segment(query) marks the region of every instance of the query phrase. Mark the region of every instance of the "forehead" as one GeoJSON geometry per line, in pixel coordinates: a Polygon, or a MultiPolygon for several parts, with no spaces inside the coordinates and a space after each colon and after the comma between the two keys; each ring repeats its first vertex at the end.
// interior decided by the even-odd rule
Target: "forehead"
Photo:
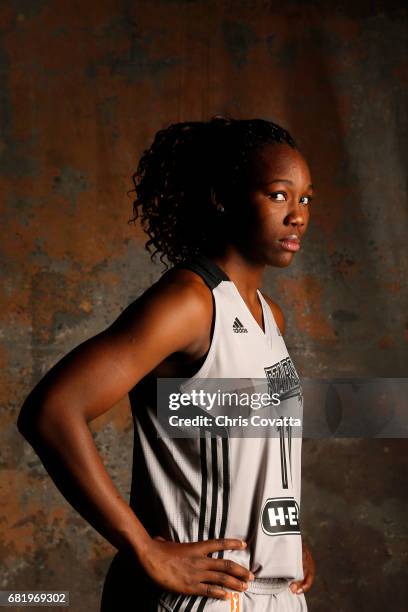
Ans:
{"type": "Polygon", "coordinates": [[[250,157],[248,165],[248,178],[257,183],[261,184],[277,178],[291,180],[295,183],[302,183],[307,184],[311,183],[310,171],[307,163],[302,154],[297,150],[285,143],[269,143],[261,146],[253,151],[250,157]]]}

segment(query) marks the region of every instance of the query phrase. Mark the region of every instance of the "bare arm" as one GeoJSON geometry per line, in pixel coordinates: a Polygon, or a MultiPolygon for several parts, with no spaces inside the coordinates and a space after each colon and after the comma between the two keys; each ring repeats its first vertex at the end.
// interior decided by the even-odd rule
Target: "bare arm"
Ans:
{"type": "Polygon", "coordinates": [[[176,351],[187,350],[195,339],[198,317],[203,316],[203,302],[191,285],[173,283],[161,288],[154,286],[128,307],[110,327],[96,336],[82,343],[56,364],[32,391],[25,401],[18,419],[18,428],[34,448],[59,489],[80,514],[117,548],[130,546],[141,553],[148,541],[147,534],[129,506],[122,498],[108,475],[93,440],[88,422],[112,408],[133,386],[166,357],[176,351]]]}
{"type": "MultiPolygon", "coordinates": [[[[154,549],[151,538],[132,510],[122,497],[109,476],[94,443],[88,422],[107,411],[126,395],[133,386],[167,357],[175,352],[193,353],[199,340],[197,331],[206,327],[203,322],[211,323],[210,294],[206,288],[194,282],[157,283],[126,309],[109,328],[79,345],[52,368],[33,390],[24,402],[18,420],[19,431],[31,444],[60,491],[78,512],[115,547],[132,551],[141,563],[148,549],[150,558],[154,549]]],[[[162,566],[151,568],[152,577],[162,579],[162,567],[169,566],[167,558],[162,561],[162,566]]],[[[181,591],[180,581],[191,586],[191,579],[183,575],[175,586],[181,591]]],[[[239,541],[227,540],[228,548],[241,547],[239,541]]],[[[198,544],[174,544],[173,557],[178,546],[198,546],[198,544]]],[[[234,584],[241,584],[240,580],[230,577],[234,584]]],[[[219,544],[211,550],[221,550],[219,544]]],[[[176,567],[182,567],[179,559],[176,567]]]]}

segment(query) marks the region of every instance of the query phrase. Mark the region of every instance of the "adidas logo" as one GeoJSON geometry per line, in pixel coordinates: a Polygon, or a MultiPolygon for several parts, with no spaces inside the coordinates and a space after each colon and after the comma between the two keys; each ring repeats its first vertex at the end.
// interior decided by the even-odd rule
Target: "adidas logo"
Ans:
{"type": "Polygon", "coordinates": [[[236,317],[233,323],[233,331],[236,333],[248,333],[248,331],[242,324],[238,318],[239,317],[236,317]]]}

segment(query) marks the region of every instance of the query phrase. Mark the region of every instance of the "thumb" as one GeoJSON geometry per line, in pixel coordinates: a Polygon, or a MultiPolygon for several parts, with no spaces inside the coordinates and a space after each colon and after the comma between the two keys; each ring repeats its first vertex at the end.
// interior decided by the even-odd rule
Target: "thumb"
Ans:
{"type": "Polygon", "coordinates": [[[163,537],[159,536],[155,536],[153,539],[162,541],[166,541],[163,537]]]}
{"type": "Polygon", "coordinates": [[[293,581],[289,586],[291,590],[293,593],[297,593],[298,591],[298,589],[302,589],[302,590],[299,591],[302,592],[303,590],[302,587],[302,581],[293,581]]]}

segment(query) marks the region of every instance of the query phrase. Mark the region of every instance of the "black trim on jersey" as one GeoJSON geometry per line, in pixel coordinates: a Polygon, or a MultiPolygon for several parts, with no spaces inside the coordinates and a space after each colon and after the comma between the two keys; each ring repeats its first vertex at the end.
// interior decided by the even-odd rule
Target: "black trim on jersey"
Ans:
{"type": "Polygon", "coordinates": [[[288,488],[287,467],[286,461],[285,442],[285,434],[284,427],[280,425],[279,429],[280,433],[280,454],[281,468],[282,484],[282,488],[286,489],[288,488]]]}
{"type": "Polygon", "coordinates": [[[227,275],[218,265],[203,254],[199,254],[176,264],[173,268],[180,269],[189,269],[200,275],[211,290],[214,289],[222,280],[231,281],[227,275]]]}
{"type": "Polygon", "coordinates": [[[197,609],[197,612],[202,612],[208,600],[208,598],[204,597],[200,603],[197,609]]]}
{"type": "MultiPolygon", "coordinates": [[[[204,540],[204,529],[207,505],[207,480],[208,476],[207,459],[207,451],[206,449],[207,437],[201,437],[203,431],[200,427],[200,451],[201,475],[201,488],[200,511],[199,518],[198,541],[204,540]]],[[[192,608],[200,595],[181,595],[174,609],[174,612],[179,612],[183,603],[188,602],[184,612],[191,612],[192,608]]],[[[202,610],[207,599],[207,598],[202,600],[201,604],[204,603],[200,610],[202,610]]],[[[212,474],[214,477],[214,466],[212,469],[212,474]]],[[[214,455],[212,451],[211,457],[212,459],[214,455]]],[[[217,455],[215,452],[215,458],[217,461],[217,455]]],[[[214,498],[214,491],[213,493],[213,500],[214,498]]]]}
{"type": "Polygon", "coordinates": [[[184,595],[180,595],[180,597],[177,603],[174,608],[174,611],[172,612],[178,612],[182,603],[186,596],[184,595]]]}
{"type": "Polygon", "coordinates": [[[292,443],[292,427],[290,424],[286,427],[288,427],[288,442],[289,460],[289,464],[291,477],[291,481],[293,480],[292,469],[291,451],[292,443]]]}
{"type": "Polygon", "coordinates": [[[180,604],[182,599],[182,595],[180,593],[178,596],[177,594],[174,600],[175,601],[171,601],[170,604],[171,605],[177,604],[178,606],[174,608],[174,612],[179,609],[179,603],[180,604]]]}
{"type": "MultiPolygon", "coordinates": [[[[222,439],[223,465],[223,489],[222,514],[219,538],[223,538],[225,534],[228,512],[229,504],[230,484],[229,461],[229,439],[224,437],[222,439]]],[[[218,558],[224,558],[224,550],[222,550],[217,552],[218,558]]]]}
{"type": "Polygon", "coordinates": [[[209,530],[208,535],[208,539],[214,538],[215,530],[215,525],[217,513],[218,497],[218,468],[217,445],[217,439],[211,436],[211,451],[212,473],[212,492],[211,509],[209,530]]]}
{"type": "Polygon", "coordinates": [[[191,611],[193,606],[196,601],[198,596],[194,595],[195,596],[189,596],[190,598],[190,600],[188,604],[185,609],[185,612],[189,612],[191,611]]]}
{"type": "MultiPolygon", "coordinates": [[[[207,438],[201,436],[203,429],[200,428],[200,447],[201,477],[201,488],[200,511],[199,518],[198,541],[204,540],[204,529],[206,513],[207,499],[207,481],[208,477],[206,444],[207,438]]],[[[178,612],[182,604],[188,596],[189,600],[187,607],[185,608],[185,612],[190,612],[198,596],[192,596],[182,595],[174,608],[174,612],[178,612]]]]}
{"type": "MultiPolygon", "coordinates": [[[[204,529],[206,509],[207,489],[207,468],[206,445],[206,437],[200,437],[200,448],[201,470],[202,478],[201,489],[200,512],[199,518],[198,541],[202,540],[204,536],[204,529]]],[[[200,429],[200,435],[203,430],[200,429]]]]}

